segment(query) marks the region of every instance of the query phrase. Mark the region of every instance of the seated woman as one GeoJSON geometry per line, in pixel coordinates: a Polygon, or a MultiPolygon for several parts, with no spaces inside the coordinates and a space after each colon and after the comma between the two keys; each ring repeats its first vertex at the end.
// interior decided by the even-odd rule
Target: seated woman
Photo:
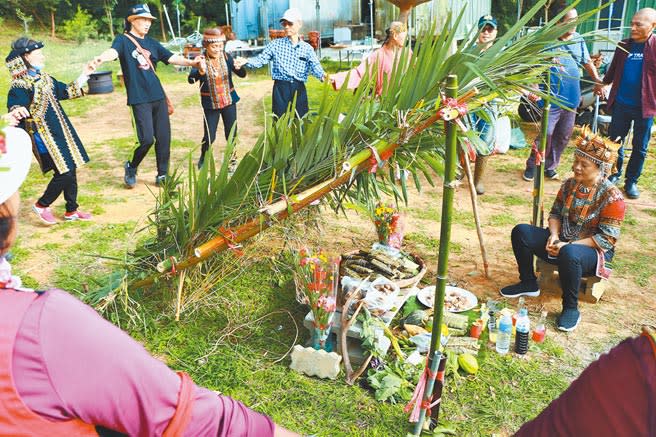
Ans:
{"type": "MultiPolygon", "coordinates": [[[[29,136],[20,130],[7,127],[7,144],[0,143],[0,232],[0,419],[0,435],[71,436],[114,435],[149,436],[298,436],[274,424],[270,418],[249,409],[240,402],[194,384],[185,373],[175,373],[124,332],[101,317],[92,309],[65,292],[58,290],[36,291],[22,288],[20,279],[11,274],[11,267],[5,257],[15,240],[19,199],[16,190],[27,174],[30,156],[20,152],[29,150],[29,136]],[[13,141],[22,134],[22,141],[13,141]]],[[[13,112],[6,120],[15,125],[20,117],[13,112]]]]}
{"type": "Polygon", "coordinates": [[[520,282],[500,289],[504,297],[538,296],[540,292],[533,266],[533,254],[558,267],[562,291],[563,310],[557,322],[558,328],[563,331],[573,331],[581,320],[578,308],[578,293],[582,277],[594,275],[607,278],[609,273],[604,263],[612,259],[625,212],[625,205],[621,191],[607,180],[616,161],[619,145],[597,137],[591,139],[585,136],[579,139],[572,168],[575,176],[563,182],[549,215],[548,230],[525,224],[516,225],[511,236],[513,250],[518,266],[520,282]]]}
{"type": "Polygon", "coordinates": [[[400,56],[401,50],[404,46],[407,35],[407,26],[400,22],[392,22],[386,32],[386,38],[382,46],[363,59],[360,65],[352,70],[331,75],[331,80],[334,88],[337,90],[341,88],[348,78],[347,89],[356,89],[369,70],[377,66],[376,85],[376,96],[382,95],[384,81],[392,72],[400,56]]]}

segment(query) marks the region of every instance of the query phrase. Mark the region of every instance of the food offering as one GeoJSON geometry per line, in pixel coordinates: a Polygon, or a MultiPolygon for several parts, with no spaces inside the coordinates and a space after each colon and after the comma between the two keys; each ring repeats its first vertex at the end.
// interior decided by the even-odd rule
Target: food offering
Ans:
{"type": "MultiPolygon", "coordinates": [[[[458,287],[450,286],[446,286],[445,293],[445,305],[444,307],[447,311],[457,313],[467,311],[473,309],[478,303],[477,297],[469,291],[458,287]]],[[[430,286],[422,289],[417,293],[417,299],[424,305],[430,308],[434,306],[435,286],[430,286]]]]}

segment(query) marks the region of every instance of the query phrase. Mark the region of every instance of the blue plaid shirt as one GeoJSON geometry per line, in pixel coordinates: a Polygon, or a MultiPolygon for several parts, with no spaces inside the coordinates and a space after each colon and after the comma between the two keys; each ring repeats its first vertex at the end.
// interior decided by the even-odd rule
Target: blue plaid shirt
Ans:
{"type": "Polygon", "coordinates": [[[325,73],[313,49],[308,43],[301,41],[294,45],[289,37],[275,39],[270,42],[259,55],[253,58],[249,59],[245,65],[248,68],[259,68],[271,62],[272,64],[272,79],[291,82],[295,80],[306,83],[309,73],[320,79],[324,79],[325,73]]]}

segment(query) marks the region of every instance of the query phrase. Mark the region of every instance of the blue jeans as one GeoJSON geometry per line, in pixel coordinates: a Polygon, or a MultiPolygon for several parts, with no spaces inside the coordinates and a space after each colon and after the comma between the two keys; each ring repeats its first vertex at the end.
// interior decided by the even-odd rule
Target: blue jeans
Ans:
{"type": "MultiPolygon", "coordinates": [[[[616,101],[612,110],[612,117],[609,129],[609,137],[612,141],[619,137],[623,141],[629,130],[632,120],[634,125],[631,156],[628,163],[626,171],[626,184],[637,183],[642,171],[647,153],[653,122],[653,118],[643,118],[641,108],[628,106],[616,101]]],[[[623,167],[624,155],[624,149],[622,146],[618,151],[617,168],[617,174],[621,176],[623,167]]]]}
{"type": "MultiPolygon", "coordinates": [[[[520,282],[535,283],[537,279],[534,269],[533,255],[537,256],[548,263],[557,265],[561,284],[563,308],[577,308],[578,302],[578,294],[582,277],[592,276],[596,275],[597,257],[595,249],[587,246],[576,244],[569,244],[562,247],[556,259],[548,259],[545,247],[550,234],[549,230],[526,224],[519,224],[513,228],[511,236],[513,250],[519,270],[520,282]]],[[[612,257],[612,253],[606,253],[606,258],[612,257]]]]}

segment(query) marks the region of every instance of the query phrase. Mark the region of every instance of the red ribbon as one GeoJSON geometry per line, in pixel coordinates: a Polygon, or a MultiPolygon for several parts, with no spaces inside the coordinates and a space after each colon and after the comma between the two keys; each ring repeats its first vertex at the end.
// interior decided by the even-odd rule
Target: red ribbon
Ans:
{"type": "Polygon", "coordinates": [[[463,116],[468,113],[466,103],[460,103],[457,99],[453,98],[447,98],[443,100],[443,107],[438,111],[438,115],[439,115],[441,119],[445,119],[444,117],[448,114],[454,109],[458,112],[458,116],[463,116]]]}
{"type": "Polygon", "coordinates": [[[173,275],[175,275],[177,272],[175,265],[175,257],[171,256],[170,255],[171,267],[171,272],[169,272],[173,275]]]}
{"type": "Polygon", "coordinates": [[[229,249],[234,251],[235,256],[240,257],[244,255],[244,253],[242,249],[242,245],[235,242],[236,234],[232,230],[225,228],[219,228],[219,232],[225,240],[229,249]]]}
{"type": "Polygon", "coordinates": [[[544,161],[544,157],[541,153],[538,147],[537,140],[538,139],[536,139],[533,144],[532,150],[535,156],[535,165],[538,166],[544,161]]]}
{"type": "Polygon", "coordinates": [[[409,422],[417,422],[419,419],[420,410],[426,410],[426,416],[429,417],[430,415],[431,408],[441,401],[441,398],[432,403],[432,397],[426,400],[423,399],[426,387],[428,382],[438,380],[443,381],[444,376],[443,372],[439,372],[435,373],[431,372],[427,359],[426,365],[418,383],[414,391],[411,399],[404,409],[405,414],[412,411],[409,418],[409,422]]]}

